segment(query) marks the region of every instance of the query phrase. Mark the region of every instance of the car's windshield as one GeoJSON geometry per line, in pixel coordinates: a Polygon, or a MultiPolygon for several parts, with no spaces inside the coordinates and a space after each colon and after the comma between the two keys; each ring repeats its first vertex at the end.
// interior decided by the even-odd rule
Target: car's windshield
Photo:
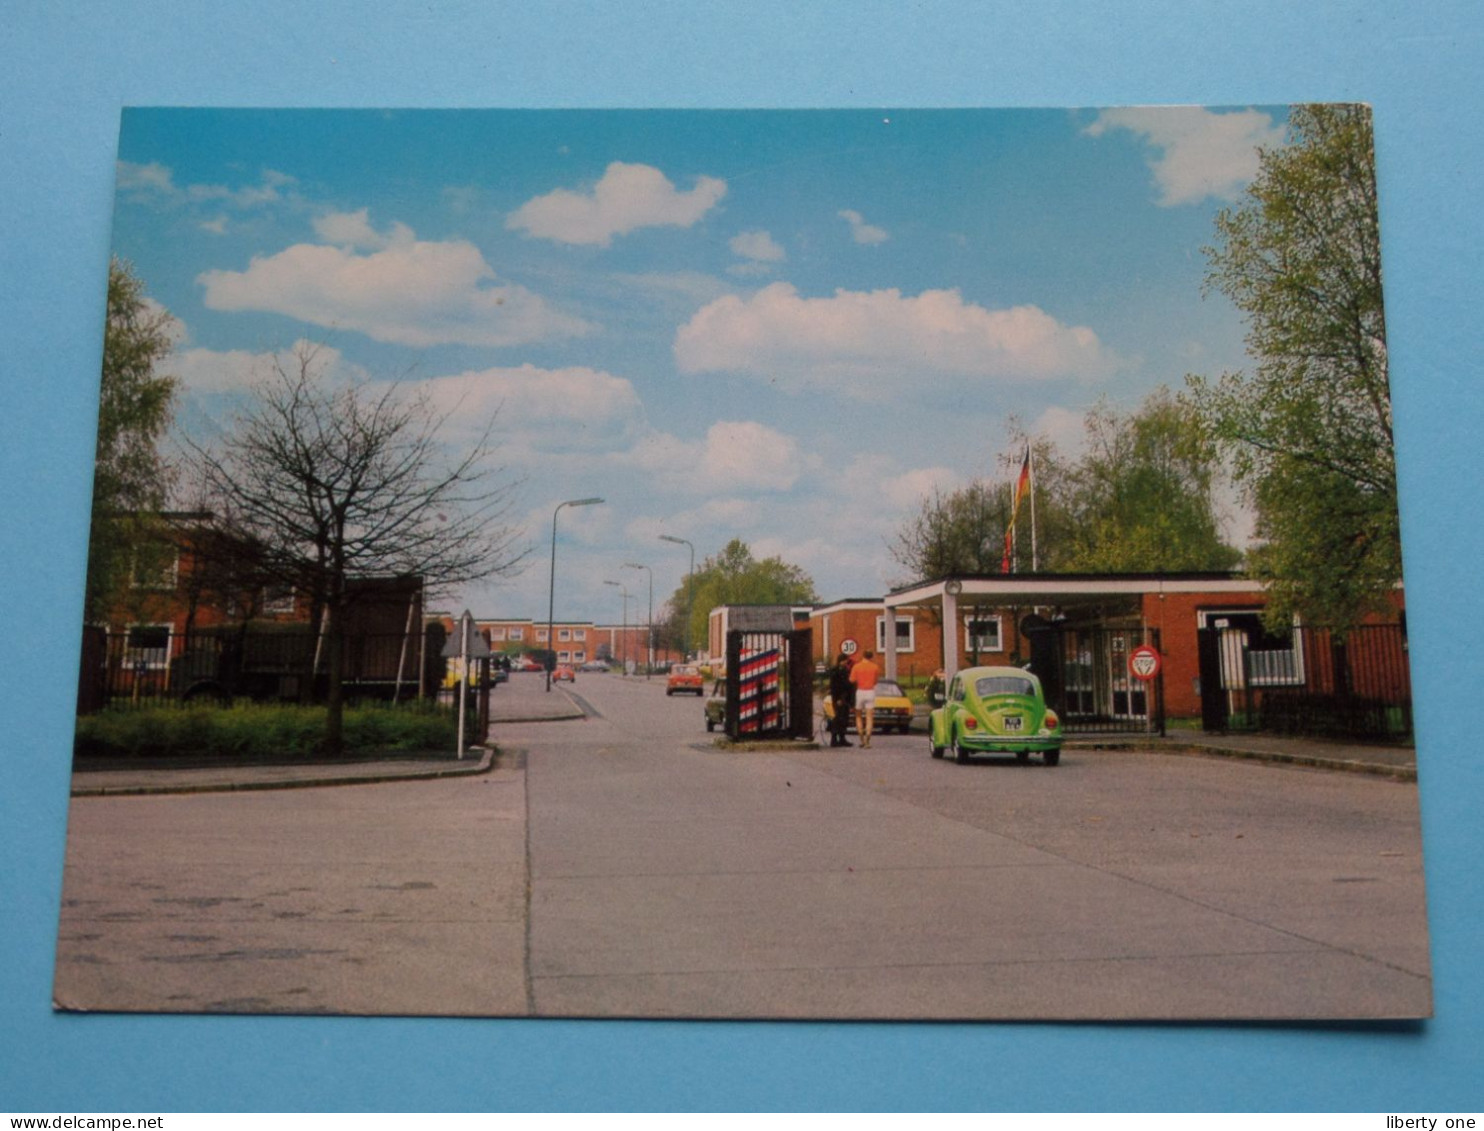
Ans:
{"type": "Polygon", "coordinates": [[[903,693],[899,685],[893,681],[883,680],[878,680],[875,690],[878,698],[883,697],[903,697],[903,693]]]}
{"type": "Polygon", "coordinates": [[[1026,677],[1010,675],[997,675],[978,678],[975,683],[975,692],[981,698],[997,695],[1009,694],[1031,696],[1035,696],[1035,684],[1026,677]]]}
{"type": "Polygon", "coordinates": [[[672,674],[680,676],[687,676],[696,674],[695,669],[687,666],[678,666],[672,669],[672,674]]]}

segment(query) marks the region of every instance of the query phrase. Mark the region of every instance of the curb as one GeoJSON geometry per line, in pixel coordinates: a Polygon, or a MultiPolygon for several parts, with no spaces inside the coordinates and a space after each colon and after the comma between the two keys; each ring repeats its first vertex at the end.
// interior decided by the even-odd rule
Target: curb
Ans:
{"type": "Polygon", "coordinates": [[[243,792],[356,785],[473,776],[490,772],[499,747],[469,747],[471,753],[478,752],[480,756],[476,762],[465,758],[464,764],[454,764],[402,773],[378,773],[290,779],[191,783],[126,785],[87,787],[72,786],[70,796],[82,797],[243,792]]]}
{"type": "Polygon", "coordinates": [[[1067,742],[1066,749],[1113,751],[1135,749],[1142,753],[1146,752],[1182,756],[1208,756],[1345,772],[1362,773],[1392,778],[1399,781],[1417,781],[1416,765],[1396,765],[1278,751],[1261,751],[1234,747],[1163,741],[1144,745],[1133,742],[1067,742]]]}

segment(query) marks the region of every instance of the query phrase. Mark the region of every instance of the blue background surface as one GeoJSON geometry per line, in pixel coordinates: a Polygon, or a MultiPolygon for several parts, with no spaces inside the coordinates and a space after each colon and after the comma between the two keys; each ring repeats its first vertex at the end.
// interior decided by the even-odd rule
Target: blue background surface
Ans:
{"type": "Polygon", "coordinates": [[[16,1111],[818,1108],[1060,1110],[1481,1110],[1484,1034],[1481,966],[1481,701],[1480,345],[1483,8],[1467,0],[1333,2],[1000,2],[501,3],[446,0],[369,4],[262,0],[250,7],[168,2],[11,2],[0,25],[0,582],[10,637],[0,662],[0,760],[0,1108],[16,1111]],[[1356,100],[1374,104],[1421,771],[1437,1019],[1417,1027],[610,1023],[53,1015],[49,999],[65,830],[68,769],[117,126],[122,105],[612,107],[1067,106],[1356,100]]]}

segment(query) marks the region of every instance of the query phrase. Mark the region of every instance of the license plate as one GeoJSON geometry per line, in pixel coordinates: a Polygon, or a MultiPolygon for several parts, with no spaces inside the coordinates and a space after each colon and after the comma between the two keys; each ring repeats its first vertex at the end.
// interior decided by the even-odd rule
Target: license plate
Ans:
{"type": "Polygon", "coordinates": [[[1003,718],[1003,723],[1004,729],[1008,732],[1020,732],[1023,728],[1023,718],[1018,716],[1011,716],[1003,718]]]}

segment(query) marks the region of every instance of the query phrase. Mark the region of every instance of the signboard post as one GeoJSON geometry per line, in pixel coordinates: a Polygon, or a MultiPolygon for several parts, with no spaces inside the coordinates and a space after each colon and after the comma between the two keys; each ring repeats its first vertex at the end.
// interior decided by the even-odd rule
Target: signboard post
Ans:
{"type": "Polygon", "coordinates": [[[468,687],[471,670],[471,659],[489,657],[492,653],[483,636],[474,632],[474,619],[469,611],[465,610],[460,619],[457,641],[450,639],[445,645],[442,652],[443,658],[459,658],[461,671],[458,710],[458,724],[457,755],[460,760],[464,757],[466,716],[468,687]]]}

